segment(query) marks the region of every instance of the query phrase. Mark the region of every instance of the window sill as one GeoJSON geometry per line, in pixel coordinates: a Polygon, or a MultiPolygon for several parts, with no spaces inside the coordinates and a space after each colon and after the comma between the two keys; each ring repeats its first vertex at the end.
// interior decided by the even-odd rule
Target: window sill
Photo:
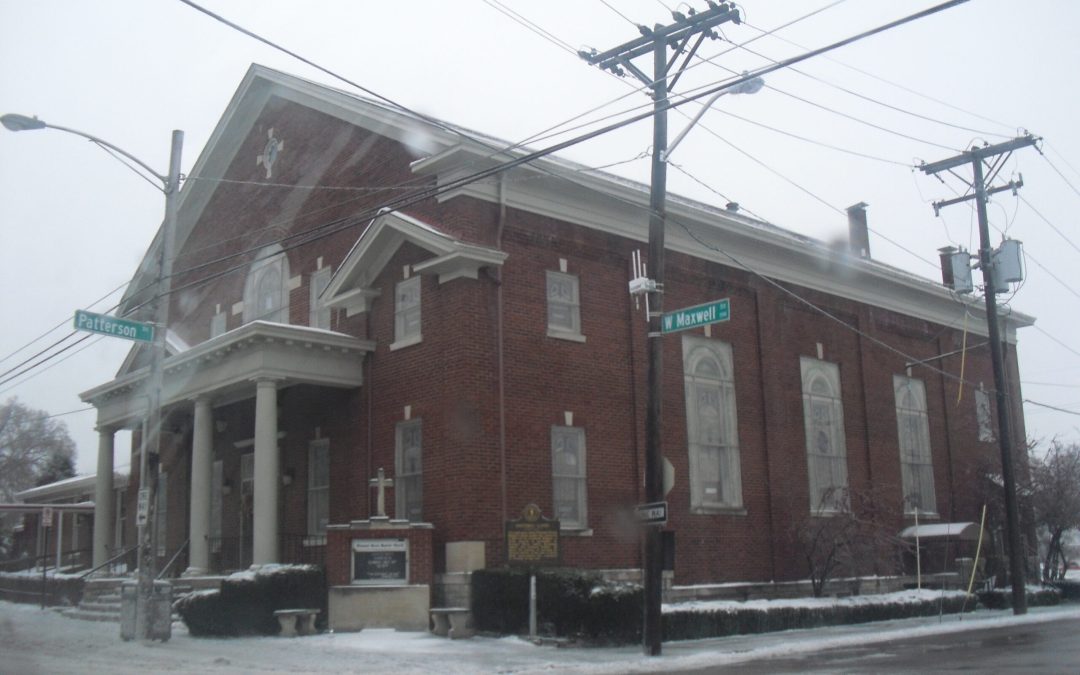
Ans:
{"type": "Polygon", "coordinates": [[[917,515],[915,511],[905,511],[904,515],[905,519],[914,519],[916,518],[928,520],[940,520],[941,516],[937,512],[919,511],[917,515]]]}
{"type": "Polygon", "coordinates": [[[745,516],[748,512],[746,508],[742,506],[701,505],[691,507],[690,514],[699,515],[724,515],[745,516]]]}
{"type": "Polygon", "coordinates": [[[582,343],[586,343],[586,337],[580,333],[571,332],[563,330],[549,328],[547,332],[547,336],[552,338],[565,340],[582,343]]]}
{"type": "Polygon", "coordinates": [[[414,336],[410,336],[394,342],[389,345],[389,350],[393,351],[417,344],[422,341],[422,335],[416,335],[414,336]]]}
{"type": "Polygon", "coordinates": [[[593,528],[587,528],[567,527],[565,528],[560,528],[560,536],[567,537],[589,537],[593,536],[593,528]]]}

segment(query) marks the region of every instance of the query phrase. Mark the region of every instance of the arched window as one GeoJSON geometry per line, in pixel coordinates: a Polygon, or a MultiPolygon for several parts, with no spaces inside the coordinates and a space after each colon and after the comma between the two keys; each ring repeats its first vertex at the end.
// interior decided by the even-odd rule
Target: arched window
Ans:
{"type": "Polygon", "coordinates": [[[920,513],[937,513],[925,391],[923,381],[896,375],[894,381],[899,447],[905,512],[912,512],[917,508],[920,513]]]}
{"type": "Polygon", "coordinates": [[[691,508],[698,511],[742,507],[740,456],[739,450],[731,349],[727,343],[696,336],[683,336],[683,361],[687,431],[690,470],[691,508]]]}
{"type": "Polygon", "coordinates": [[[832,511],[846,508],[847,469],[843,414],[838,367],[834,364],[802,356],[800,363],[801,367],[810,499],[811,511],[832,511]]]}
{"type": "Polygon", "coordinates": [[[275,244],[262,249],[257,255],[249,270],[245,285],[243,318],[245,323],[258,320],[281,323],[289,323],[289,297],[288,282],[289,270],[288,259],[279,245],[275,244]]]}

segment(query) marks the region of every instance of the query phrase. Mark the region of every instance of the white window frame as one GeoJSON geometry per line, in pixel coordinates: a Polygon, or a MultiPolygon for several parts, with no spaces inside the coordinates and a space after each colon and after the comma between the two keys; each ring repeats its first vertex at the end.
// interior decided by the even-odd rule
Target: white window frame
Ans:
{"type": "Polygon", "coordinates": [[[925,388],[921,380],[894,374],[894,387],[904,506],[905,513],[913,513],[917,507],[919,514],[936,515],[937,510],[925,388]]]}
{"type": "Polygon", "coordinates": [[[848,485],[846,444],[839,370],[837,364],[802,356],[800,362],[801,367],[805,433],[810,504],[811,512],[825,514],[848,509],[846,492],[848,485]]]}
{"type": "Polygon", "coordinates": [[[546,273],[546,291],[547,333],[548,337],[584,342],[585,338],[581,331],[580,302],[580,280],[577,275],[548,269],[546,273]],[[568,284],[569,288],[568,296],[559,292],[560,284],[568,284]],[[564,310],[567,319],[563,320],[558,318],[558,310],[564,310]]]}
{"type": "Polygon", "coordinates": [[[318,439],[310,442],[308,457],[307,506],[307,535],[315,537],[325,537],[329,516],[329,439],[318,439]],[[322,471],[318,471],[321,456],[322,471]]]}
{"type": "Polygon", "coordinates": [[[331,276],[331,267],[324,267],[311,274],[309,281],[309,325],[314,328],[329,330],[331,322],[331,309],[322,302],[321,295],[329,283],[331,276]]]}
{"type": "Polygon", "coordinates": [[[421,276],[415,276],[398,282],[395,286],[394,343],[389,346],[391,350],[400,348],[421,342],[422,338],[422,317],[421,313],[422,295],[421,276]]]}
{"type": "Polygon", "coordinates": [[[584,530],[588,529],[587,470],[587,459],[585,433],[582,427],[558,426],[551,426],[551,433],[553,510],[560,523],[560,529],[569,530],[584,530]],[[571,491],[574,496],[574,511],[578,517],[567,517],[566,512],[560,510],[560,489],[571,491]],[[564,461],[560,455],[572,454],[573,462],[564,461]],[[566,450],[568,445],[573,447],[570,451],[566,450]]]}
{"type": "Polygon", "coordinates": [[[691,495],[691,509],[696,512],[743,511],[740,451],[739,447],[732,352],[731,344],[699,336],[684,335],[682,340],[685,402],[691,495]],[[719,475],[712,481],[705,467],[709,464],[707,452],[716,453],[715,468],[719,475]],[[715,411],[714,420],[703,414],[702,397],[707,397],[715,411]]]}
{"type": "Polygon", "coordinates": [[[210,337],[211,339],[225,333],[227,329],[227,312],[220,312],[211,317],[210,328],[210,337]]]}
{"type": "Polygon", "coordinates": [[[290,299],[288,258],[278,244],[261,249],[249,270],[245,283],[243,307],[243,321],[247,323],[257,320],[288,324],[290,299]],[[269,298],[275,306],[265,309],[261,308],[264,290],[275,294],[269,298]],[[280,284],[274,284],[268,289],[264,284],[271,278],[267,275],[278,275],[280,284]]]}
{"type": "Polygon", "coordinates": [[[395,431],[395,474],[394,481],[395,503],[395,514],[397,518],[422,523],[423,513],[423,460],[422,419],[413,419],[397,423],[395,431]],[[406,462],[406,442],[414,441],[416,445],[416,464],[406,462]],[[415,513],[409,514],[409,504],[419,505],[415,513]],[[415,431],[415,440],[410,435],[415,431]]]}

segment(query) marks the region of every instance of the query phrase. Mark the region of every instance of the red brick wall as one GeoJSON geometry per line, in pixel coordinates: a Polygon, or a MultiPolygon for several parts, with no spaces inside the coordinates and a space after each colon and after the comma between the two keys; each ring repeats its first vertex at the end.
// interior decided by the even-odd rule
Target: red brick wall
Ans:
{"type": "Polygon", "coordinates": [[[329,585],[349,585],[351,581],[351,547],[353,539],[392,539],[403,538],[409,541],[409,583],[416,585],[431,584],[433,580],[433,547],[432,528],[406,528],[400,529],[330,529],[327,534],[327,549],[326,564],[327,580],[329,585]]]}
{"type": "MultiPolygon", "coordinates": [[[[489,566],[503,563],[503,523],[532,501],[552,515],[550,428],[569,410],[586,435],[590,535],[563,538],[564,562],[593,569],[640,566],[637,536],[623,527],[623,515],[643,498],[646,323],[627,292],[629,254],[641,243],[509,208],[500,246],[509,256],[501,270],[440,284],[436,277],[422,276],[422,342],[392,352],[394,284],[403,278],[402,268],[431,257],[413,244],[402,245],[372,284],[381,291],[368,312],[350,318],[335,310],[331,328],[377,342],[366,361],[364,387],[349,393],[297,386],[281,391],[282,469],[293,469],[296,480],[282,491],[282,532],[304,530],[308,444],[318,432],[331,441],[331,523],[369,517],[372,497],[366,481],[381,467],[394,477],[395,429],[407,405],[423,425],[424,517],[436,526],[429,536],[433,571],[443,570],[446,541],[483,540],[489,566]],[[558,270],[560,257],[580,279],[583,344],[546,335],[545,271],[558,270]],[[500,455],[497,343],[500,287],[505,367],[506,467],[500,455]]],[[[810,512],[799,358],[818,355],[840,367],[850,487],[874,487],[891,500],[900,500],[900,471],[892,377],[905,372],[905,358],[874,343],[878,339],[919,360],[959,348],[962,332],[796,286],[786,287],[864,334],[863,338],[753,275],[671,251],[667,259],[667,309],[729,297],[732,320],[713,327],[713,338],[732,345],[745,514],[691,514],[680,337],[664,337],[664,453],[676,468],[668,528],[676,533],[676,583],[784,579],[806,576],[791,540],[792,528],[810,512]]],[[[206,338],[215,303],[227,311],[241,299],[250,253],[273,241],[335,222],[343,229],[287,251],[291,276],[301,275],[302,285],[290,294],[290,322],[307,325],[310,276],[319,257],[336,270],[368,221],[372,209],[402,192],[294,190],[228,183],[214,194],[177,260],[178,287],[223,275],[175,294],[172,310],[179,331],[194,344],[206,338]]],[[[270,128],[287,143],[274,169],[273,182],[368,187],[430,184],[407,168],[415,157],[396,144],[330,117],[275,98],[267,108],[225,174],[232,181],[266,181],[256,162],[270,128]]],[[[914,368],[926,387],[938,509],[944,519],[975,519],[979,506],[969,488],[977,462],[996,457],[997,444],[978,442],[972,388],[933,370],[914,368]]],[[[498,224],[496,206],[464,196],[439,204],[430,199],[406,211],[457,237],[494,246],[498,224]]],[[[252,436],[252,400],[214,411],[230,428],[214,441],[235,491],[226,500],[226,515],[239,498],[239,453],[232,442],[252,436]]],[[[964,378],[993,388],[986,347],[967,353],[964,378]]],[[[959,355],[933,362],[950,373],[960,373],[959,355]]],[[[1009,350],[1009,374],[1017,380],[1015,350],[1009,350]]],[[[387,513],[395,514],[393,488],[387,494],[387,513]]],[[[229,314],[229,329],[239,326],[242,317],[229,314]]],[[[285,241],[288,245],[310,241],[306,235],[285,241]]],[[[187,513],[170,503],[170,516],[187,513]]],[[[1019,412],[1019,385],[1012,387],[1019,412]]]]}

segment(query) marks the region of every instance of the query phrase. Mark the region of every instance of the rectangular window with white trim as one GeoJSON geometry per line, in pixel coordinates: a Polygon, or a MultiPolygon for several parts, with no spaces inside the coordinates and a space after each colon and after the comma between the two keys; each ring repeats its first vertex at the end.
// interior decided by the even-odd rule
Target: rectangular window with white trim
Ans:
{"type": "Polygon", "coordinates": [[[394,344],[390,347],[404,346],[421,341],[421,277],[415,276],[397,283],[395,289],[395,330],[394,344]]]}
{"type": "Polygon", "coordinates": [[[310,276],[309,315],[309,326],[316,328],[330,330],[330,308],[324,304],[321,297],[331,278],[331,267],[323,267],[315,272],[310,276]]]}
{"type": "Polygon", "coordinates": [[[551,432],[553,497],[554,511],[562,529],[582,530],[587,528],[587,490],[585,432],[581,427],[553,426],[551,432]]]}
{"type": "Polygon", "coordinates": [[[547,271],[546,276],[547,298],[547,319],[548,335],[552,337],[581,340],[580,299],[579,279],[577,275],[553,271],[547,271]]]}
{"type": "Polygon", "coordinates": [[[846,491],[848,486],[846,447],[839,370],[836,364],[808,357],[801,357],[802,386],[810,499],[810,507],[813,512],[835,512],[848,508],[846,491]]]}
{"type": "Polygon", "coordinates": [[[697,512],[742,508],[741,472],[731,346],[723,342],[693,335],[684,335],[682,340],[687,432],[690,472],[691,508],[697,512]]]}
{"type": "MultiPolygon", "coordinates": [[[[310,442],[309,448],[307,516],[307,534],[312,537],[325,537],[329,511],[329,441],[325,439],[310,442]]],[[[324,539],[320,542],[310,543],[325,543],[324,539]]]]}
{"type": "Polygon", "coordinates": [[[925,389],[924,382],[895,374],[894,386],[905,513],[912,513],[917,509],[919,513],[936,514],[936,501],[925,389]]]}
{"type": "Polygon", "coordinates": [[[422,451],[422,425],[420,419],[398,422],[396,430],[395,476],[394,480],[395,498],[395,511],[397,518],[418,522],[422,522],[423,488],[422,451]]]}

